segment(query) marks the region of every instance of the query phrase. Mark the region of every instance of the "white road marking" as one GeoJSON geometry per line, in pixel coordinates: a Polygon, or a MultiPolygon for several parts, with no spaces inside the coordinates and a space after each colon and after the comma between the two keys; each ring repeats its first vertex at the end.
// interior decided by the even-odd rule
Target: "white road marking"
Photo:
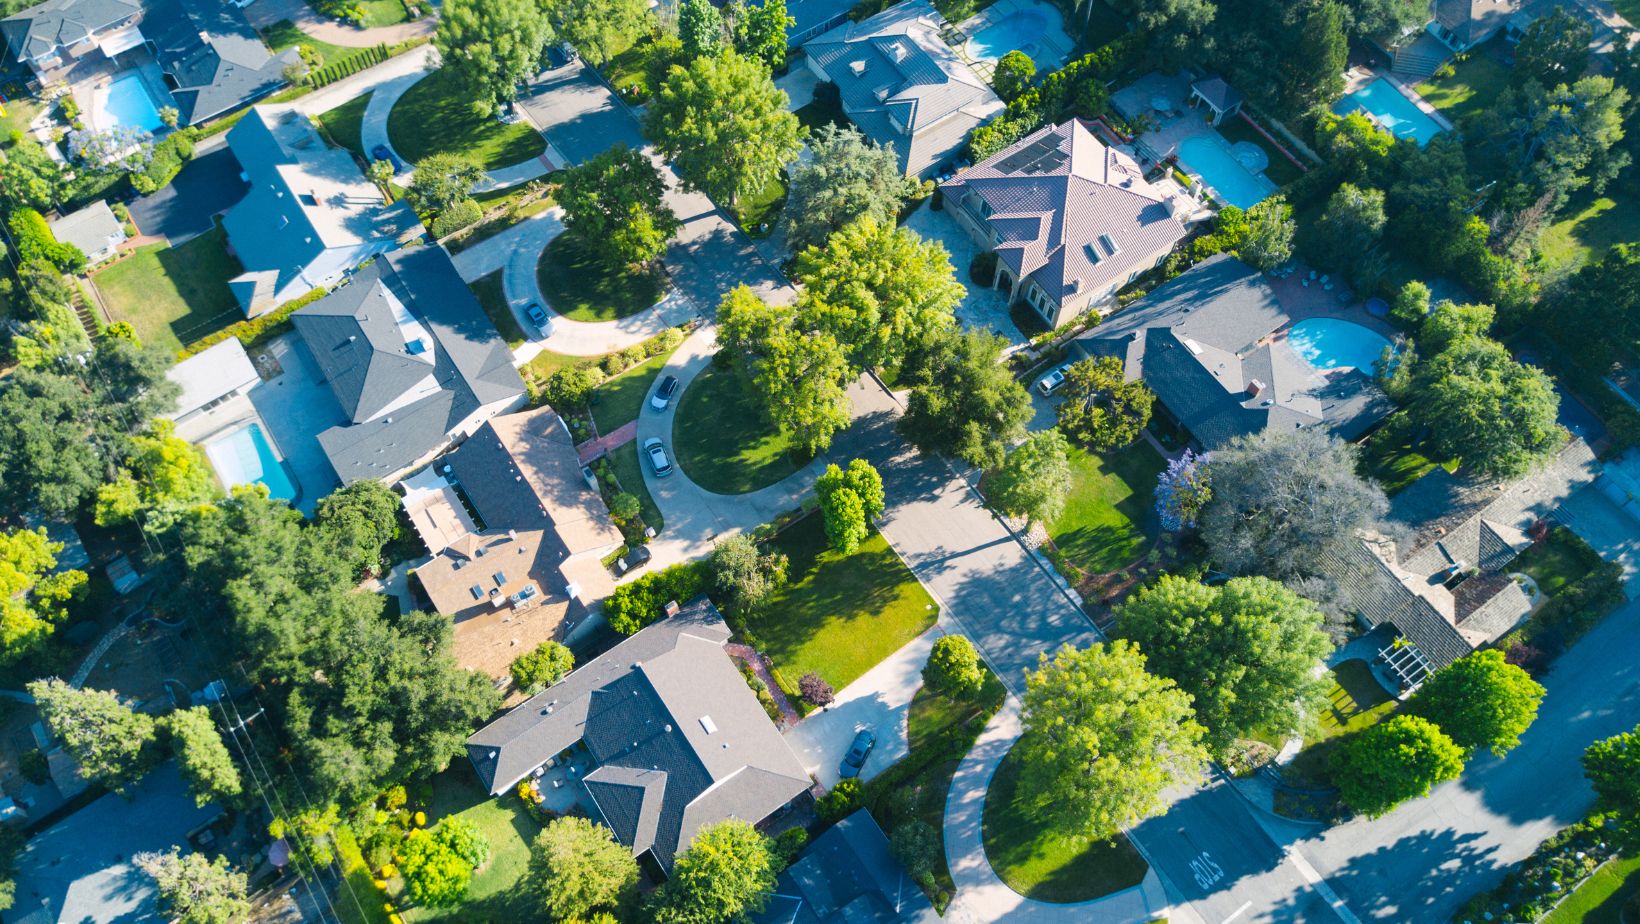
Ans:
{"type": "Polygon", "coordinates": [[[1245,902],[1233,913],[1224,920],[1221,924],[1229,924],[1244,913],[1253,905],[1250,900],[1245,902]]]}
{"type": "Polygon", "coordinates": [[[1346,924],[1361,924],[1360,919],[1356,917],[1343,900],[1295,847],[1289,846],[1284,849],[1285,854],[1301,875],[1329,905],[1346,924]]]}

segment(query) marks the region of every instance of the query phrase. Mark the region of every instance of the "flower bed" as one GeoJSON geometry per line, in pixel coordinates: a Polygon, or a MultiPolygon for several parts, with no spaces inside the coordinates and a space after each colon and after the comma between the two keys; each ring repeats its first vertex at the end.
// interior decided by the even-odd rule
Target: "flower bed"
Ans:
{"type": "Polygon", "coordinates": [[[1616,848],[1604,834],[1609,816],[1596,814],[1553,835],[1495,888],[1471,898],[1453,918],[1460,922],[1478,922],[1490,920],[1535,921],[1543,917],[1561,900],[1617,853],[1616,848]]]}

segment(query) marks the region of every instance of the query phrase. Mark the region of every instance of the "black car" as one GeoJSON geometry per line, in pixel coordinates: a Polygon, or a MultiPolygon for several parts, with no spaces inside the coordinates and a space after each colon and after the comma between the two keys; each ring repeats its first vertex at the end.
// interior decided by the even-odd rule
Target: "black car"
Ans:
{"type": "Polygon", "coordinates": [[[874,735],[870,729],[861,729],[856,734],[839,767],[839,776],[844,779],[857,777],[862,770],[863,766],[875,744],[874,735]]]}
{"type": "Polygon", "coordinates": [[[675,376],[667,375],[661,381],[657,390],[650,403],[652,408],[658,411],[665,410],[678,389],[678,381],[675,376]]]}
{"type": "Polygon", "coordinates": [[[371,151],[372,160],[388,161],[392,166],[396,175],[405,169],[403,164],[390,148],[383,144],[375,146],[371,151]]]}
{"type": "Polygon", "coordinates": [[[631,570],[641,567],[651,560],[652,554],[646,545],[639,545],[630,548],[626,554],[617,559],[616,563],[617,573],[624,574],[631,570]]]}

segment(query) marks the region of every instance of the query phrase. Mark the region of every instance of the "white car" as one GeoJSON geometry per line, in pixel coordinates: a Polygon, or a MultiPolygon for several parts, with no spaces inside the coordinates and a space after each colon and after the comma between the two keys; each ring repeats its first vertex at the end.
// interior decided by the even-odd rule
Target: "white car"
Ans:
{"type": "Polygon", "coordinates": [[[1066,381],[1066,374],[1071,364],[1067,363],[1058,366],[1037,382],[1037,390],[1044,396],[1050,395],[1066,381]]]}
{"type": "Polygon", "coordinates": [[[672,472],[673,468],[662,442],[659,438],[652,437],[644,442],[642,447],[656,476],[661,477],[669,476],[672,472]]]}

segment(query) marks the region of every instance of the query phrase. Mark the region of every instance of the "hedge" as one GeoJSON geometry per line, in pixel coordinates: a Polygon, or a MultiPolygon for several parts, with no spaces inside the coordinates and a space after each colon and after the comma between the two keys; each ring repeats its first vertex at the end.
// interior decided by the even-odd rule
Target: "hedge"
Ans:
{"type": "Polygon", "coordinates": [[[441,239],[476,223],[482,218],[483,210],[476,201],[470,198],[463,198],[453,203],[434,218],[427,229],[435,239],[441,239]]]}
{"type": "Polygon", "coordinates": [[[42,214],[32,208],[19,208],[13,212],[8,223],[18,253],[23,262],[42,260],[65,272],[80,272],[86,268],[87,256],[75,245],[57,241],[42,214]]]}
{"type": "Polygon", "coordinates": [[[185,359],[232,337],[237,337],[248,350],[284,333],[291,327],[290,316],[299,309],[313,303],[328,294],[329,290],[324,288],[316,288],[258,317],[239,321],[188,344],[177,355],[178,361],[185,359]]]}
{"type": "Polygon", "coordinates": [[[669,602],[685,603],[703,592],[706,584],[706,570],[703,561],[676,565],[646,575],[630,583],[618,586],[604,602],[604,613],[610,626],[622,635],[632,635],[664,616],[663,607],[669,602]]]}
{"type": "Polygon", "coordinates": [[[192,157],[196,131],[190,127],[173,132],[154,146],[151,159],[143,170],[131,174],[131,186],[140,194],[148,195],[169,184],[192,157]]]}
{"type": "Polygon", "coordinates": [[[354,74],[364,69],[386,60],[390,55],[387,44],[380,44],[374,47],[366,49],[323,67],[309,75],[308,82],[315,88],[321,87],[354,74]]]}
{"type": "Polygon", "coordinates": [[[1142,49],[1139,33],[1126,33],[1043,78],[1039,85],[1023,93],[1008,104],[1002,117],[974,130],[969,137],[968,154],[974,162],[981,161],[1049,122],[1057,122],[1068,108],[1084,119],[1102,114],[1109,99],[1104,81],[1131,66],[1142,49]]]}

